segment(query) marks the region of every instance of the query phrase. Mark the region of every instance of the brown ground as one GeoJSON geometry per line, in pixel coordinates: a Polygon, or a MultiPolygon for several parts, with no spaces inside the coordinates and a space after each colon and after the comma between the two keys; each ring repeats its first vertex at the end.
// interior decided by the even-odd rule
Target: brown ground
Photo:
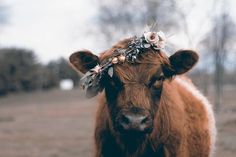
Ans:
{"type": "MultiPolygon", "coordinates": [[[[0,98],[0,157],[90,157],[93,153],[93,142],[92,140],[95,114],[97,105],[95,103],[96,99],[87,100],[82,96],[83,94],[80,90],[66,91],[53,90],[48,92],[37,92],[29,94],[21,94],[11,95],[4,98],[0,98]]],[[[225,92],[226,97],[223,99],[225,100],[224,108],[221,113],[217,115],[218,127],[218,137],[216,157],[235,157],[236,151],[236,94],[234,88],[232,88],[225,92]]]]}

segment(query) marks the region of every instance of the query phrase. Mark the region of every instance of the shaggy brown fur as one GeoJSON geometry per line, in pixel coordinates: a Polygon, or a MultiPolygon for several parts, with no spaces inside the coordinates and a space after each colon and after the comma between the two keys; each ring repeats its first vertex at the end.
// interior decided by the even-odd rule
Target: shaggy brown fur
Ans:
{"type": "MultiPolygon", "coordinates": [[[[188,90],[175,79],[180,76],[175,76],[186,72],[197,62],[198,58],[195,52],[188,50],[182,50],[177,52],[169,58],[162,52],[154,53],[150,50],[139,57],[138,63],[132,64],[127,62],[114,65],[115,74],[113,79],[106,78],[105,85],[105,90],[100,95],[99,108],[97,114],[95,137],[96,150],[95,157],[209,157],[213,144],[211,132],[209,128],[209,121],[208,112],[204,105],[202,100],[188,90]],[[120,112],[129,112],[134,108],[141,109],[152,116],[154,123],[154,127],[152,132],[143,136],[133,138],[133,137],[123,135],[121,132],[117,131],[116,122],[120,112]],[[160,80],[156,80],[150,84],[150,80],[155,76],[159,76],[163,72],[166,78],[164,81],[160,80]]],[[[80,51],[72,55],[70,59],[71,63],[80,71],[85,72],[91,68],[90,64],[81,56],[86,56],[86,53],[91,53],[84,51],[80,51]]],[[[118,48],[126,48],[130,39],[126,39],[101,54],[99,59],[93,62],[102,62],[111,56],[114,51],[118,48]]],[[[182,78],[177,78],[187,81],[189,86],[193,86],[189,80],[182,78]]],[[[91,59],[87,59],[91,64],[91,59]]],[[[93,56],[91,58],[97,58],[93,56]]]]}

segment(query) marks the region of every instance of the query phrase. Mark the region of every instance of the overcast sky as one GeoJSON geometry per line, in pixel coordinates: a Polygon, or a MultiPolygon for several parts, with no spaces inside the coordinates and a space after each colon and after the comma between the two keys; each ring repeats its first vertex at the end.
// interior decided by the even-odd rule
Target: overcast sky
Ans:
{"type": "MultiPolygon", "coordinates": [[[[44,62],[48,62],[49,60],[56,59],[61,56],[67,57],[74,51],[79,49],[86,48],[99,53],[104,46],[94,38],[92,38],[85,33],[89,33],[88,27],[92,20],[96,17],[97,9],[95,0],[2,0],[9,8],[9,23],[0,31],[0,45],[6,47],[22,47],[31,49],[35,51],[40,61],[44,62]]],[[[213,0],[195,0],[194,2],[196,7],[194,9],[188,17],[188,22],[190,26],[190,31],[193,37],[193,47],[201,38],[204,33],[209,30],[210,26],[209,11],[212,5],[213,0]],[[199,22],[201,22],[202,27],[199,26],[199,22]]],[[[178,45],[178,47],[185,47],[189,46],[186,41],[186,38],[180,33],[174,33],[170,40],[178,45]]],[[[235,17],[236,1],[234,0],[229,0],[229,9],[231,14],[235,17]]],[[[185,7],[184,1],[178,5],[181,7],[185,7]]]]}

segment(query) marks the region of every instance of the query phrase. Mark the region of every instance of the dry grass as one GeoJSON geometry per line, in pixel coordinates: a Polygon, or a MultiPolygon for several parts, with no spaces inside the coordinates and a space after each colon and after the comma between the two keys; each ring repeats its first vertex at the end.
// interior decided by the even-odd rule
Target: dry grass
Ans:
{"type": "MultiPolygon", "coordinates": [[[[22,94],[12,95],[0,99],[0,157],[88,157],[92,156],[93,148],[93,141],[92,141],[96,107],[95,99],[87,100],[85,98],[80,90],[66,91],[53,90],[48,92],[38,92],[27,94],[22,94]]],[[[234,157],[236,153],[236,90],[230,89],[231,90],[225,91],[224,108],[217,116],[218,131],[219,129],[218,137],[216,157],[234,157]]]]}

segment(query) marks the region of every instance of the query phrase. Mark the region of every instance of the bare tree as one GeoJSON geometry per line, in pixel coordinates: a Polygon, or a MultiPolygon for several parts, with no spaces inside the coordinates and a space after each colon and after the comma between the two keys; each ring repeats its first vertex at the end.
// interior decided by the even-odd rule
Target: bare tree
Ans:
{"type": "Polygon", "coordinates": [[[232,20],[228,13],[223,9],[218,16],[214,18],[212,30],[208,34],[202,43],[204,43],[205,48],[209,51],[208,52],[212,54],[212,58],[214,66],[214,76],[215,96],[215,110],[218,111],[221,109],[222,100],[223,94],[223,84],[224,84],[223,80],[225,68],[224,66],[227,59],[227,55],[234,50],[232,50],[233,46],[234,48],[236,31],[235,28],[235,24],[232,20]]]}
{"type": "Polygon", "coordinates": [[[232,44],[232,39],[234,38],[235,32],[235,25],[230,18],[228,14],[224,13],[220,15],[219,20],[221,21],[217,21],[216,19],[216,24],[214,28],[215,36],[211,41],[213,42],[212,45],[214,56],[215,71],[214,78],[215,87],[216,95],[215,93],[216,99],[215,109],[218,111],[220,110],[220,105],[222,104],[223,88],[223,87],[224,65],[227,58],[227,54],[231,51],[230,48],[231,47],[230,44],[232,44]]]}
{"type": "Polygon", "coordinates": [[[109,0],[99,0],[99,11],[97,23],[98,29],[102,34],[105,38],[108,43],[118,39],[125,35],[136,34],[140,33],[140,30],[144,29],[146,25],[150,25],[157,22],[158,29],[165,31],[169,31],[171,29],[176,29],[181,24],[175,21],[179,16],[176,11],[176,4],[174,0],[167,0],[163,1],[159,0],[138,0],[140,1],[132,0],[123,0],[117,1],[113,0],[107,1],[109,0]]]}

